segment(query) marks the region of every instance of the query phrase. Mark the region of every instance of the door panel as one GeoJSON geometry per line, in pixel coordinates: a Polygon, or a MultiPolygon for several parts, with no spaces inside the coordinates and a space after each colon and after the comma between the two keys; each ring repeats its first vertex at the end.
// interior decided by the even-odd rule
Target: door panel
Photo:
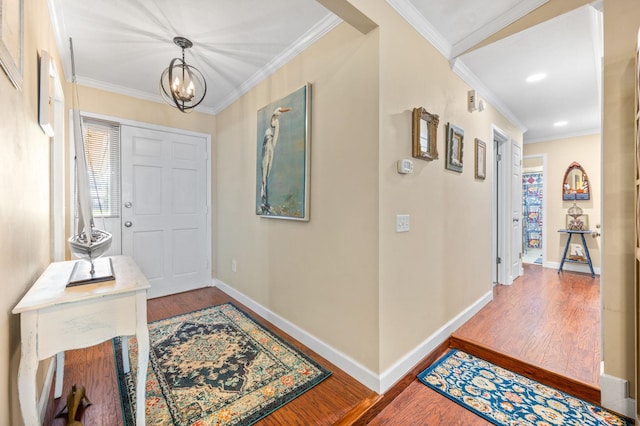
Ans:
{"type": "Polygon", "coordinates": [[[123,220],[122,236],[123,254],[132,256],[148,279],[152,287],[148,293],[151,298],[206,286],[210,279],[207,216],[207,163],[206,140],[201,137],[123,126],[122,131],[122,180],[123,220]]]}

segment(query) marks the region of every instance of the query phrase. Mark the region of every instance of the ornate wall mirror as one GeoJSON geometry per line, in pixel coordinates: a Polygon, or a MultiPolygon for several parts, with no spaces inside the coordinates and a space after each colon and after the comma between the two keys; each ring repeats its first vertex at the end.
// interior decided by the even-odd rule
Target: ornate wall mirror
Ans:
{"type": "Polygon", "coordinates": [[[576,162],[574,162],[569,165],[564,175],[562,192],[563,200],[590,200],[590,184],[586,173],[580,164],[576,162]]]}
{"type": "Polygon", "coordinates": [[[439,119],[438,115],[428,113],[424,108],[420,107],[413,110],[412,121],[412,153],[413,157],[425,160],[433,160],[438,158],[437,145],[437,130],[439,119]]]}

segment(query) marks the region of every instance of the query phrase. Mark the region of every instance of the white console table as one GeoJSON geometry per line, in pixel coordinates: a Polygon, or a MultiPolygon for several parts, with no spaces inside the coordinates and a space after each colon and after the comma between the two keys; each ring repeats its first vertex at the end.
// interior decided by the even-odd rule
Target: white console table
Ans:
{"type": "MultiPolygon", "coordinates": [[[[66,288],[67,282],[76,261],[55,262],[49,265],[37,281],[13,310],[13,314],[20,314],[21,324],[21,357],[18,375],[19,401],[25,426],[41,425],[37,407],[36,374],[39,361],[57,355],[57,364],[55,396],[59,397],[62,392],[62,381],[64,369],[64,351],[92,346],[118,336],[136,335],[139,351],[137,371],[137,400],[136,421],[138,425],[145,425],[145,390],[149,345],[146,310],[146,291],[151,286],[131,257],[117,256],[112,258],[115,281],[98,283],[66,288]]],[[[123,340],[123,355],[125,367],[129,365],[126,339],[123,340]]]]}

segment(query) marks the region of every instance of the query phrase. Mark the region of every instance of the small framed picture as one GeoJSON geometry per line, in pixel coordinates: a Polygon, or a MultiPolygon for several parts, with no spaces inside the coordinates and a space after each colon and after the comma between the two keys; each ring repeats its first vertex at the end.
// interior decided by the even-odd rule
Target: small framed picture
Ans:
{"type": "Polygon", "coordinates": [[[424,108],[420,107],[413,110],[412,129],[412,157],[430,161],[438,158],[437,145],[437,130],[439,119],[438,115],[428,113],[424,108]]]}
{"type": "Polygon", "coordinates": [[[484,180],[486,177],[486,143],[476,138],[475,141],[475,178],[477,179],[484,180]]]}
{"type": "Polygon", "coordinates": [[[463,169],[463,154],[464,132],[462,129],[448,122],[447,127],[446,159],[445,164],[446,169],[461,173],[463,169]]]}

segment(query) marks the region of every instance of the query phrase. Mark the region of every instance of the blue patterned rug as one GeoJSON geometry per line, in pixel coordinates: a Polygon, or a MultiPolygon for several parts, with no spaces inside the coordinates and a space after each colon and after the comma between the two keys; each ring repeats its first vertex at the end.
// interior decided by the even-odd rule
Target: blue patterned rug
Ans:
{"type": "MultiPolygon", "coordinates": [[[[283,340],[265,329],[246,314],[231,304],[225,304],[153,322],[148,325],[150,342],[149,365],[146,386],[146,425],[250,425],[287,403],[328,377],[331,373],[283,340]]],[[[113,342],[125,426],[134,425],[136,369],[131,367],[131,373],[123,374],[121,341],[118,337],[113,342]]],[[[129,338],[130,366],[137,366],[137,344],[135,338],[129,338]]]]}
{"type": "Polygon", "coordinates": [[[426,370],[418,375],[420,381],[465,408],[474,412],[495,425],[516,425],[520,426],[559,425],[591,426],[600,425],[633,425],[631,420],[502,368],[461,351],[453,349],[426,370]]]}

